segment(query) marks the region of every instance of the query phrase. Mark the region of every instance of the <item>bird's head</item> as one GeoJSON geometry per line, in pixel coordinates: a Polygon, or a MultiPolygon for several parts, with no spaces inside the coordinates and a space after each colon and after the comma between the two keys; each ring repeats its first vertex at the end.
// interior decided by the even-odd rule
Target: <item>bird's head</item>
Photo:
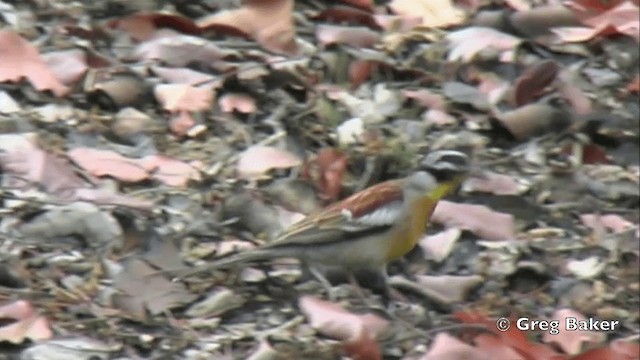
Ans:
{"type": "Polygon", "coordinates": [[[458,186],[461,181],[472,171],[470,159],[467,155],[459,151],[451,150],[439,150],[428,153],[420,162],[416,172],[409,177],[404,190],[405,196],[413,197],[417,195],[422,196],[426,193],[433,193],[433,198],[440,198],[458,186]]]}

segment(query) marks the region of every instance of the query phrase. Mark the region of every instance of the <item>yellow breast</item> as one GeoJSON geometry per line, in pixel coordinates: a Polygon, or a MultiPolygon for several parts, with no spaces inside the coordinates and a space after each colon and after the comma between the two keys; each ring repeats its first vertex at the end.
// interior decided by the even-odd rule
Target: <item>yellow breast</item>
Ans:
{"type": "Polygon", "coordinates": [[[423,197],[414,200],[410,206],[411,210],[407,218],[398,220],[402,222],[392,234],[393,240],[389,242],[389,247],[386,259],[389,261],[402,257],[414,248],[416,244],[425,232],[426,226],[439,200],[450,192],[457,186],[457,182],[452,182],[441,184],[423,197]]]}
{"type": "Polygon", "coordinates": [[[427,222],[434,208],[437,201],[426,196],[415,201],[412,205],[412,210],[408,218],[399,220],[403,222],[403,226],[398,227],[397,231],[393,232],[393,240],[390,244],[390,248],[387,254],[387,262],[401,257],[408,253],[413,248],[424,233],[427,222]]]}

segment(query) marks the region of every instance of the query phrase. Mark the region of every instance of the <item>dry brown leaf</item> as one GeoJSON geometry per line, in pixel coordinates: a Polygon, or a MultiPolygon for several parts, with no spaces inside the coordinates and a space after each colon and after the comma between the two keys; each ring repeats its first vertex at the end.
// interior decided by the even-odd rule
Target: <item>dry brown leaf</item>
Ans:
{"type": "Polygon", "coordinates": [[[334,202],[338,197],[342,189],[342,180],[348,164],[348,158],[344,153],[334,148],[324,148],[319,150],[316,158],[306,164],[303,170],[303,176],[307,179],[312,181],[320,191],[323,198],[334,202]]]}
{"type": "Polygon", "coordinates": [[[462,204],[455,203],[443,200],[439,202],[432,216],[432,221],[443,224],[450,228],[457,228],[470,231],[481,238],[489,240],[510,240],[515,238],[515,228],[514,219],[512,215],[494,211],[487,207],[482,205],[462,204]]]}
{"type": "Polygon", "coordinates": [[[373,10],[373,4],[372,0],[341,0],[342,2],[356,7],[364,10],[371,11],[373,10]]]}
{"type": "Polygon", "coordinates": [[[441,28],[461,24],[465,19],[465,15],[463,11],[456,7],[451,0],[392,0],[388,6],[397,14],[409,17],[414,17],[418,16],[422,18],[422,26],[433,28],[441,28]]]}
{"type": "Polygon", "coordinates": [[[137,13],[120,19],[117,19],[109,22],[107,25],[113,28],[118,28],[127,32],[137,41],[142,41],[150,39],[155,33],[158,28],[170,28],[182,33],[191,34],[197,34],[201,31],[192,20],[182,16],[174,14],[160,13],[137,13]]]}
{"type": "Polygon", "coordinates": [[[154,268],[141,259],[136,258],[132,258],[125,265],[124,269],[114,277],[113,282],[114,287],[120,291],[113,296],[114,306],[122,310],[134,318],[140,320],[145,319],[147,312],[156,315],[164,312],[169,309],[185,305],[196,299],[196,296],[188,292],[184,284],[172,281],[164,277],[154,268]]]}
{"type": "Polygon", "coordinates": [[[636,75],[634,79],[631,80],[627,86],[626,90],[631,93],[633,94],[637,94],[640,93],[640,75],[636,75]]]}
{"type": "Polygon", "coordinates": [[[543,134],[560,131],[564,129],[570,124],[571,120],[567,114],[552,105],[533,103],[514,110],[501,113],[496,116],[497,121],[517,140],[525,140],[533,136],[543,135],[543,134]]]}
{"type": "Polygon", "coordinates": [[[293,19],[293,0],[249,0],[244,2],[243,8],[224,11],[206,17],[197,21],[198,26],[204,30],[221,26],[226,26],[235,28],[249,35],[266,49],[278,53],[293,55],[297,54],[297,44],[295,38],[295,31],[293,19]]]}
{"type": "Polygon", "coordinates": [[[352,7],[344,6],[333,6],[322,11],[316,15],[309,17],[315,20],[338,24],[346,24],[366,26],[370,28],[377,28],[378,26],[374,18],[374,16],[371,12],[352,7]]]}
{"type": "Polygon", "coordinates": [[[547,87],[551,85],[555,80],[559,72],[560,68],[558,64],[551,60],[544,60],[526,69],[516,80],[514,86],[514,99],[516,106],[521,106],[529,103],[544,93],[547,87]]]}
{"type": "Polygon", "coordinates": [[[69,92],[69,88],[60,82],[44,62],[37,49],[19,35],[9,30],[2,30],[0,33],[0,82],[10,81],[15,82],[20,81],[21,78],[27,78],[32,85],[38,90],[51,90],[56,96],[61,97],[69,92]]]}

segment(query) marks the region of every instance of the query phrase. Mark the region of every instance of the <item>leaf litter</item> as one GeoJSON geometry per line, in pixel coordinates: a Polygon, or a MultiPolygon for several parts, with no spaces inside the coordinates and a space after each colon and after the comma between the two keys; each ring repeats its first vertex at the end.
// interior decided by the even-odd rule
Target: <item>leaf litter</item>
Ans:
{"type": "Polygon", "coordinates": [[[275,358],[353,359],[635,359],[638,355],[640,270],[638,164],[638,1],[488,2],[342,0],[333,4],[312,1],[254,0],[239,2],[131,2],[105,1],[89,4],[0,2],[0,15],[6,26],[0,33],[0,316],[0,343],[10,342],[14,354],[26,360],[58,353],[67,358],[275,358]],[[354,287],[331,275],[333,300],[291,260],[182,278],[172,273],[267,242],[307,214],[376,183],[408,174],[417,156],[439,148],[458,148],[470,153],[487,174],[483,179],[471,179],[438,206],[419,246],[399,264],[389,266],[395,300],[386,307],[374,286],[354,287]],[[564,321],[568,318],[621,321],[618,328],[605,332],[497,331],[496,318],[564,321]]]}

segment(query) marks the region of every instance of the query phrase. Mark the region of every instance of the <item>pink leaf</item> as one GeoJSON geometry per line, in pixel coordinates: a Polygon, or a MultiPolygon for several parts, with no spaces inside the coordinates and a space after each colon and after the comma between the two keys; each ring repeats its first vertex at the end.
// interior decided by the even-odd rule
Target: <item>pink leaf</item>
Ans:
{"type": "Polygon", "coordinates": [[[301,164],[301,160],[296,156],[290,152],[272,147],[264,146],[252,146],[241,154],[236,167],[239,177],[244,178],[253,178],[262,176],[271,169],[281,169],[290,168],[301,164]]]}
{"type": "Polygon", "coordinates": [[[434,222],[441,223],[450,228],[458,228],[471,231],[483,239],[492,240],[507,240],[515,238],[515,232],[514,219],[512,215],[494,211],[487,207],[481,205],[459,204],[443,200],[439,202],[433,214],[432,219],[434,222]]]}

